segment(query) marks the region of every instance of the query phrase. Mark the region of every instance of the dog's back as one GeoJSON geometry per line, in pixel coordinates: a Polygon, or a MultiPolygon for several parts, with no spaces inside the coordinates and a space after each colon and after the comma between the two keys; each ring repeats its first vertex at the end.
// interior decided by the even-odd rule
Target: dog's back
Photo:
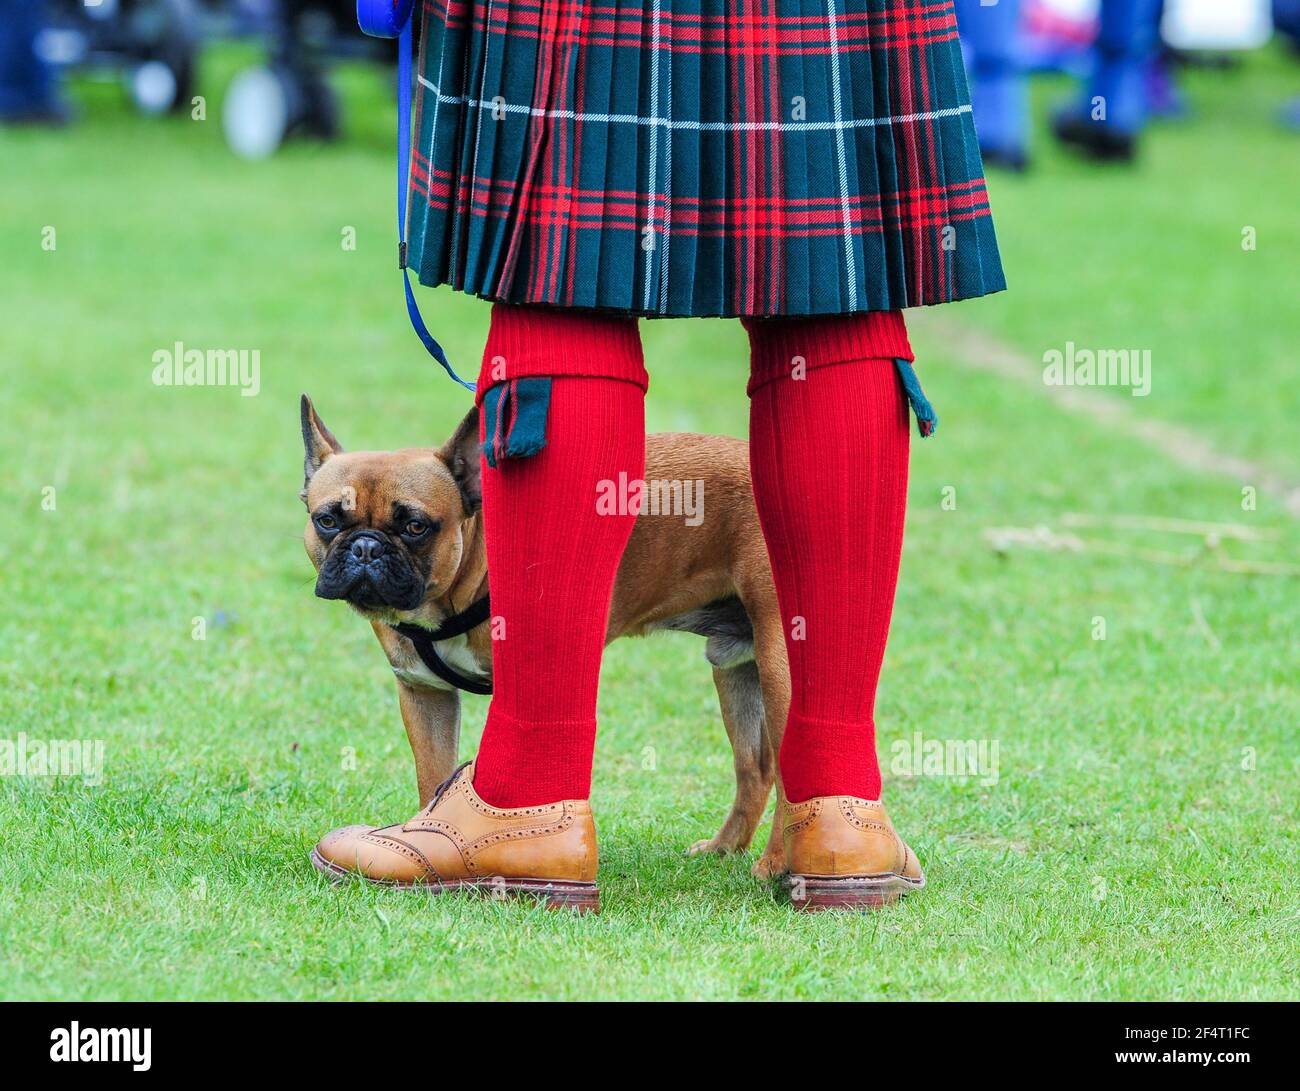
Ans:
{"type": "MultiPolygon", "coordinates": [[[[768,562],[752,494],[746,442],[732,437],[679,433],[656,433],[647,437],[645,483],[642,506],[618,574],[609,627],[610,639],[660,628],[693,628],[673,623],[677,618],[708,607],[717,615],[727,599],[750,603],[774,594],[768,562]]],[[[725,619],[714,617],[708,623],[726,625],[725,619]]]]}

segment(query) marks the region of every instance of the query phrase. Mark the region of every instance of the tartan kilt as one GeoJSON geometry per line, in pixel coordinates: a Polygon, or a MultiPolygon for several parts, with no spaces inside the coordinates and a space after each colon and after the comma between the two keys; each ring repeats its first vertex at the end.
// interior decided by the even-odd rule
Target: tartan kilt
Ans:
{"type": "Polygon", "coordinates": [[[424,0],[411,179],[408,261],[425,285],[445,284],[496,301],[596,309],[648,316],[752,316],[832,314],[908,308],[983,295],[1005,287],[982,169],[952,2],[916,0],[424,0]]]}

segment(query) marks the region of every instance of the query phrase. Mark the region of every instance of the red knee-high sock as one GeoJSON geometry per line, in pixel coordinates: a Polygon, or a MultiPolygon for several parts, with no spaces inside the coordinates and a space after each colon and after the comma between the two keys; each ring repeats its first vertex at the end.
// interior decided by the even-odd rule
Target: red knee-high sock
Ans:
{"type": "Polygon", "coordinates": [[[908,406],[892,358],[912,358],[901,315],[894,313],[823,319],[747,321],[752,351],[750,451],[754,494],[774,573],[790,662],[792,703],[779,757],[786,797],[793,802],[830,794],[879,799],[881,780],[875,747],[874,702],[891,616],[902,543],[909,449],[908,406]]]}
{"type": "Polygon", "coordinates": [[[636,320],[497,305],[494,309],[479,394],[503,377],[552,376],[546,447],[531,457],[501,460],[496,469],[483,466],[483,503],[492,613],[500,638],[493,642],[494,691],[475,768],[475,789],[484,800],[497,807],[524,807],[589,796],[595,735],[598,679],[615,574],[635,520],[635,513],[598,514],[598,482],[639,479],[644,473],[644,371],[636,320]]]}

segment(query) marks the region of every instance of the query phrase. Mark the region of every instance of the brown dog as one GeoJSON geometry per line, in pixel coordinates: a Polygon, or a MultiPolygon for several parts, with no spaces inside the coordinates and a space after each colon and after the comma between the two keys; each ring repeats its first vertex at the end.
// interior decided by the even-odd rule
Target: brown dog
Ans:
{"type": "MultiPolygon", "coordinates": [[[[396,675],[401,712],[415,760],[422,806],[457,763],[461,687],[486,692],[491,676],[491,625],[466,608],[486,605],[488,578],[482,528],[478,410],[473,408],[444,447],[345,453],[304,394],[300,408],[305,457],[306,550],[318,572],[317,596],[345,600],[370,622],[396,675]]],[[[737,797],[717,836],[690,846],[692,852],[735,852],[749,847],[777,776],[776,760],[790,700],[788,666],[777,599],[751,490],[746,443],[734,438],[688,434],[652,434],[646,438],[646,496],[616,577],[606,641],[668,629],[703,635],[725,726],[733,749],[737,797]]],[[[779,808],[768,844],[753,870],[764,877],[784,870],[779,808]]]]}

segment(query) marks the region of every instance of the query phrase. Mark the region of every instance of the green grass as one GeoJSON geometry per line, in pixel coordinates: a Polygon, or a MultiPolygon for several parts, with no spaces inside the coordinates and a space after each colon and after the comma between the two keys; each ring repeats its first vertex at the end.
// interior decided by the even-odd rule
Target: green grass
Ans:
{"type": "MultiPolygon", "coordinates": [[[[340,606],[316,601],[303,547],[296,395],[305,388],[348,446],[392,446],[441,440],[466,406],[408,331],[393,267],[388,101],[374,72],[348,72],[352,139],[328,148],[298,144],[262,165],[234,162],[221,142],[216,104],[237,53],[209,68],[210,121],[147,122],[124,112],[114,87],[82,86],[83,124],[67,134],[0,132],[0,468],[4,605],[0,618],[0,737],[104,739],[104,781],[0,778],[0,995],[6,998],[1294,998],[1299,940],[1297,582],[1097,553],[991,551],[987,527],[1055,525],[1064,511],[1236,521],[1277,538],[1221,547],[1233,556],[1296,561],[1300,531],[1269,496],[1243,512],[1238,480],[1190,472],[1021,386],[960,366],[966,346],[917,319],[923,377],[944,421],[937,439],[914,447],[907,553],[877,713],[889,806],[928,870],[928,890],[877,916],[794,915],[748,873],[750,859],[685,858],[684,847],[715,832],[731,797],[730,757],[698,641],[684,637],[615,644],[606,658],[595,778],[605,912],[584,920],[527,906],[329,887],[309,868],[308,847],[335,824],[404,818],[415,806],[412,770],[389,674],[367,628],[340,606]],[[175,342],[261,349],[262,393],[153,387],[151,354],[175,342]],[[997,741],[998,784],[890,775],[892,746],[921,730],[927,738],[997,741]],[[41,250],[43,226],[57,228],[57,250],[41,250]],[[357,228],[356,252],[340,248],[345,226],[357,228]],[[57,510],[41,510],[44,487],[55,486],[57,510]]],[[[1156,386],[1134,411],[1194,427],[1222,447],[1295,475],[1296,217],[1300,153],[1271,127],[1270,109],[1290,88],[1280,57],[1264,55],[1228,78],[1198,73],[1190,84],[1198,121],[1157,129],[1138,172],[1102,172],[1061,157],[1040,140],[1040,170],[991,183],[1013,292],[951,309],[957,321],[992,331],[1031,358],[1065,343],[1152,348],[1156,386]],[[1259,251],[1240,251],[1241,225],[1259,227],[1259,251]]],[[[744,340],[735,322],[646,323],[651,426],[745,433],[744,340]]],[[[482,302],[427,290],[421,300],[454,359],[472,369],[488,313],[482,302]]],[[[1104,529],[1093,538],[1210,557],[1196,539],[1104,529]]],[[[463,751],[472,754],[485,704],[469,700],[463,751]]]]}

